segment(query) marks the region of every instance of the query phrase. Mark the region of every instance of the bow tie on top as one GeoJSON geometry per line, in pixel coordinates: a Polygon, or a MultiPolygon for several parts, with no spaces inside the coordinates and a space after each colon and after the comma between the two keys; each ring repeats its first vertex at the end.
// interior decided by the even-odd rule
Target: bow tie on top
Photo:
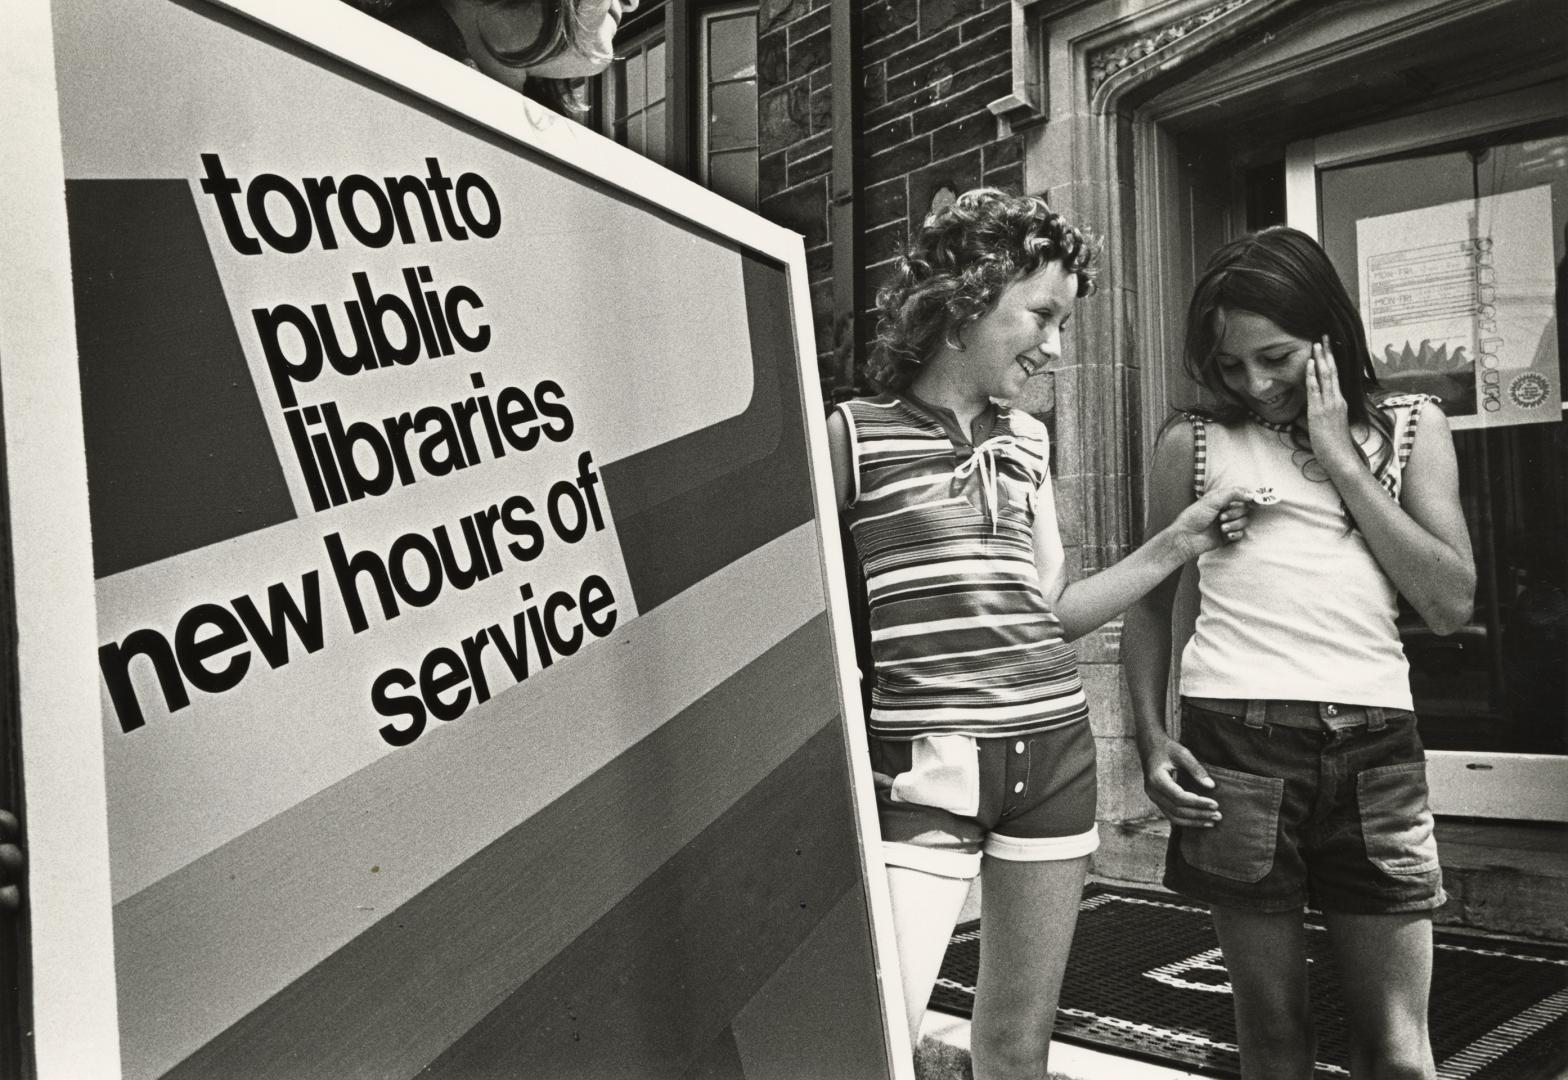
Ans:
{"type": "Polygon", "coordinates": [[[975,447],[970,455],[953,469],[953,494],[961,492],[970,476],[978,473],[982,500],[982,508],[990,521],[993,533],[997,528],[998,500],[997,457],[1017,445],[1016,437],[1009,435],[997,435],[987,439],[975,447]]]}

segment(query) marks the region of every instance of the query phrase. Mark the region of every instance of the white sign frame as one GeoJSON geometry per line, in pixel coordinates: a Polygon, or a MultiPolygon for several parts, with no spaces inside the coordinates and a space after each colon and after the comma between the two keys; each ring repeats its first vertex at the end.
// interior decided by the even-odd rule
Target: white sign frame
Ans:
{"type": "MultiPolygon", "coordinates": [[[[0,216],[8,223],[0,263],[0,374],[19,638],[18,657],[29,872],[26,887],[32,930],[34,1056],[41,1078],[120,1075],[93,575],[64,188],[51,4],[7,5],[9,32],[0,39],[0,87],[10,105],[10,152],[0,156],[0,216]]],[[[802,238],[529,101],[346,6],[315,0],[194,0],[259,24],[549,157],[785,264],[790,279],[795,341],[809,348],[814,340],[802,238]]],[[[839,545],[825,427],[817,419],[807,425],[823,578],[827,586],[866,891],[889,1058],[898,1080],[912,1077],[893,934],[865,741],[839,545]]],[[[802,401],[814,401],[818,387],[797,364],[802,401]]]]}

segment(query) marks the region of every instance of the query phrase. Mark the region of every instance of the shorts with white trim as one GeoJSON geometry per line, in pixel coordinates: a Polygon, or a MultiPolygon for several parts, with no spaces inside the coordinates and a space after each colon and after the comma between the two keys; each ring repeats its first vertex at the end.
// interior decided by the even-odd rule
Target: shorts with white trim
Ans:
{"type": "Polygon", "coordinates": [[[1083,857],[1097,849],[1095,745],[1089,723],[1077,722],[1044,733],[1003,738],[980,738],[964,735],[934,735],[906,741],[868,737],[886,863],[953,878],[970,879],[979,873],[983,855],[1013,861],[1052,861],[1083,857]]]}

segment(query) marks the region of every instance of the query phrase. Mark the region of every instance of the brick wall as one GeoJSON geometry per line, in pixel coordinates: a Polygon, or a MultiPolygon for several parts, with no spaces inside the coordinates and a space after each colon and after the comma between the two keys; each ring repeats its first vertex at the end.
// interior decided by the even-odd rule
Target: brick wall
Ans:
{"type": "MultiPolygon", "coordinates": [[[[985,183],[1020,190],[1023,175],[1020,137],[998,138],[998,124],[985,106],[1010,91],[1010,0],[854,0],[860,4],[863,81],[860,162],[864,192],[860,262],[866,269],[868,295],[908,240],[911,223],[918,224],[943,190],[954,193],[985,183]]],[[[829,0],[763,0],[759,16],[760,211],[766,217],[805,236],[818,354],[825,377],[833,371],[835,313],[828,211],[832,141],[829,0]]],[[[861,321],[858,359],[863,364],[875,326],[869,313],[861,321]]]]}
{"type": "Polygon", "coordinates": [[[761,216],[806,237],[806,268],[811,286],[812,323],[817,333],[817,361],[830,365],[833,354],[833,249],[828,237],[828,186],[833,157],[833,40],[828,0],[763,0],[757,11],[757,136],[760,158],[757,191],[761,216]]]}
{"type": "Polygon", "coordinates": [[[829,0],[762,0],[758,13],[759,209],[761,215],[804,236],[819,361],[830,365],[832,353],[833,285],[828,210],[833,131],[829,0]]]}
{"type": "MultiPolygon", "coordinates": [[[[862,28],[864,74],[863,163],[865,192],[862,260],[867,269],[868,301],[883,275],[937,199],[986,183],[1020,191],[1023,177],[1021,138],[998,138],[998,122],[985,106],[1010,91],[1010,0],[875,0],[864,5],[862,28]]],[[[868,341],[875,322],[867,318],[862,336],[868,341]]]]}

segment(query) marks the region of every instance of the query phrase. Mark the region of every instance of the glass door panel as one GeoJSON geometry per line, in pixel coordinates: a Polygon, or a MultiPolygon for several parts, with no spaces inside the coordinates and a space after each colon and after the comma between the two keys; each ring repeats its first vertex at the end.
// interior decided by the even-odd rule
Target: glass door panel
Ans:
{"type": "Polygon", "coordinates": [[[1373,360],[1386,389],[1437,393],[1454,429],[1462,502],[1477,560],[1476,610],[1470,624],[1452,636],[1436,637],[1407,606],[1400,620],[1424,742],[1430,750],[1464,755],[1462,783],[1482,783],[1495,770],[1498,790],[1442,799],[1434,778],[1434,802],[1453,814],[1560,818],[1568,812],[1568,578],[1568,446],[1562,407],[1568,212],[1568,120],[1560,119],[1443,142],[1437,130],[1428,146],[1380,157],[1374,145],[1362,159],[1316,169],[1318,233],[1368,325],[1373,360]]]}

